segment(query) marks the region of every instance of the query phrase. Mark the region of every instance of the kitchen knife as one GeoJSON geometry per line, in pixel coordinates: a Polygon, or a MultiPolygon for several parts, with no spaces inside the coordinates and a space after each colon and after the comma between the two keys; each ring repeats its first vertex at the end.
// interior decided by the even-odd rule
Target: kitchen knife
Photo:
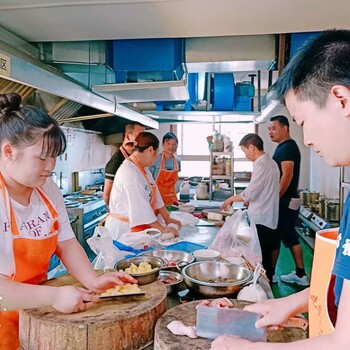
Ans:
{"type": "Polygon", "coordinates": [[[256,342],[259,341],[266,342],[266,328],[258,329],[255,328],[255,322],[260,318],[259,314],[246,311],[234,308],[228,308],[210,307],[198,305],[197,308],[196,332],[199,337],[214,339],[221,335],[227,335],[236,336],[256,342]]]}

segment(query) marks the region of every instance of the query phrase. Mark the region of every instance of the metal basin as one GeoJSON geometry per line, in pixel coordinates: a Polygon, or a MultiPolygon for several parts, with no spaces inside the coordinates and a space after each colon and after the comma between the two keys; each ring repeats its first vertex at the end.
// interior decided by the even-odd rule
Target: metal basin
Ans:
{"type": "Polygon", "coordinates": [[[192,263],[195,259],[193,255],[183,251],[177,250],[156,250],[152,251],[142,252],[139,256],[154,256],[159,258],[163,260],[164,264],[164,265],[161,270],[166,270],[177,271],[177,269],[176,265],[180,262],[184,262],[185,265],[192,263]]]}
{"type": "Polygon", "coordinates": [[[201,296],[208,298],[213,298],[231,296],[236,296],[239,291],[249,282],[252,281],[253,273],[245,267],[228,263],[216,262],[210,261],[212,262],[198,262],[187,265],[183,268],[182,273],[187,287],[193,292],[201,296]]]}
{"type": "Polygon", "coordinates": [[[142,262],[147,262],[151,265],[152,269],[157,268],[150,272],[143,273],[137,274],[129,274],[133,277],[138,280],[138,285],[143,285],[151,283],[157,280],[160,270],[163,265],[163,261],[159,258],[151,256],[140,256],[131,258],[127,259],[123,259],[115,264],[115,271],[123,270],[123,271],[131,265],[131,262],[138,266],[142,262]]]}
{"type": "Polygon", "coordinates": [[[159,274],[159,278],[165,285],[167,289],[167,294],[171,294],[177,292],[181,283],[183,280],[183,276],[179,273],[171,271],[169,271],[161,270],[159,274]]]}

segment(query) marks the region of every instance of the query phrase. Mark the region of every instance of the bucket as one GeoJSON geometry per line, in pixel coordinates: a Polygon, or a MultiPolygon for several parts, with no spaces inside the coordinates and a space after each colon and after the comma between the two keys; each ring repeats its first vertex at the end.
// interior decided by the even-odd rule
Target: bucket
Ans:
{"type": "Polygon", "coordinates": [[[338,233],[338,228],[321,230],[316,232],[315,246],[310,288],[309,305],[309,333],[310,337],[320,336],[319,335],[332,333],[334,329],[328,313],[327,298],[330,280],[335,257],[336,248],[338,233]]]}
{"type": "Polygon", "coordinates": [[[190,187],[189,180],[188,178],[184,178],[184,180],[180,185],[180,200],[189,201],[190,197],[189,192],[190,194],[190,187]]]}

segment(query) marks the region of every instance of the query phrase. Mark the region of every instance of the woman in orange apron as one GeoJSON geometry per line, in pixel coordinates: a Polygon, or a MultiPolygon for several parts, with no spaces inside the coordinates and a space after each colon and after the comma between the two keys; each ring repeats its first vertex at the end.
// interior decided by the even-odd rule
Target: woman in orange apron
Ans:
{"type": "Polygon", "coordinates": [[[123,273],[113,273],[106,277],[97,277],[84,251],[75,238],[69,223],[62,196],[57,186],[49,177],[55,165],[56,157],[64,152],[66,146],[65,135],[56,122],[43,111],[32,107],[21,107],[21,96],[14,94],[0,95],[0,258],[0,350],[18,349],[20,345],[18,337],[18,309],[30,308],[50,305],[59,311],[68,313],[86,309],[85,303],[100,300],[90,292],[103,291],[123,281],[135,283],[133,278],[123,273]],[[71,286],[57,287],[37,286],[45,280],[51,256],[55,253],[60,257],[68,270],[73,272],[80,282],[91,290],[71,286]]]}
{"type": "Polygon", "coordinates": [[[181,227],[181,222],[170,218],[155,182],[150,172],[147,167],[153,163],[158,154],[159,141],[157,137],[151,133],[147,132],[142,132],[137,137],[135,141],[135,148],[133,153],[120,167],[117,173],[114,181],[110,199],[110,214],[106,220],[106,227],[111,233],[114,239],[118,239],[122,235],[132,232],[137,232],[145,230],[147,228],[153,228],[157,229],[161,232],[172,232],[175,236],[179,235],[177,229],[167,225],[173,223],[181,227]],[[156,216],[158,213],[162,216],[167,226],[163,226],[156,216]]]}
{"type": "Polygon", "coordinates": [[[163,152],[158,156],[156,160],[150,168],[151,173],[155,179],[165,205],[170,205],[177,201],[178,199],[176,195],[176,184],[178,180],[178,173],[181,169],[181,161],[179,157],[175,153],[177,149],[178,145],[178,140],[175,134],[168,132],[163,136],[163,140],[162,144],[163,148],[163,152]]]}

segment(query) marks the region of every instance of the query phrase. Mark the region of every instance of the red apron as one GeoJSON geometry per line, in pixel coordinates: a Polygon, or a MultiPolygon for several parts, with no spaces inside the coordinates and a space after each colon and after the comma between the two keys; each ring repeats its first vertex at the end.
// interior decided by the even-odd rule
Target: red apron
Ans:
{"type": "Polygon", "coordinates": [[[156,182],[165,205],[170,205],[178,200],[176,194],[175,187],[178,180],[178,163],[175,156],[173,154],[174,170],[165,170],[165,155],[163,151],[162,158],[159,172],[157,177],[156,182]]]}
{"type": "MultiPolygon", "coordinates": [[[[135,156],[131,155],[128,159],[134,163],[142,174],[146,180],[151,190],[151,197],[150,204],[154,212],[156,212],[155,205],[156,207],[156,186],[155,184],[151,184],[148,178],[144,169],[135,156]]],[[[151,227],[147,224],[142,224],[144,225],[140,225],[133,227],[131,227],[131,232],[139,232],[151,227]]],[[[116,219],[123,222],[129,222],[129,219],[113,213],[109,213],[108,215],[111,216],[116,219]]]]}
{"type": "MultiPolygon", "coordinates": [[[[37,188],[36,189],[47,207],[53,219],[49,234],[44,238],[40,240],[36,239],[20,237],[20,233],[12,205],[10,204],[8,192],[5,184],[0,173],[0,182],[2,194],[10,223],[10,227],[13,237],[13,250],[15,267],[15,271],[8,279],[19,282],[34,284],[39,284],[46,280],[51,256],[55,253],[57,247],[58,233],[58,214],[50,201],[41,189],[37,188]]],[[[2,311],[0,314],[0,350],[14,350],[20,347],[19,339],[18,316],[18,311],[2,311]]]]}
{"type": "Polygon", "coordinates": [[[331,320],[332,316],[331,311],[328,307],[329,292],[333,292],[332,275],[332,270],[334,262],[336,250],[336,246],[338,234],[338,229],[327,229],[316,232],[315,246],[311,278],[308,310],[309,314],[309,333],[310,337],[331,333],[335,330],[331,320]]]}

